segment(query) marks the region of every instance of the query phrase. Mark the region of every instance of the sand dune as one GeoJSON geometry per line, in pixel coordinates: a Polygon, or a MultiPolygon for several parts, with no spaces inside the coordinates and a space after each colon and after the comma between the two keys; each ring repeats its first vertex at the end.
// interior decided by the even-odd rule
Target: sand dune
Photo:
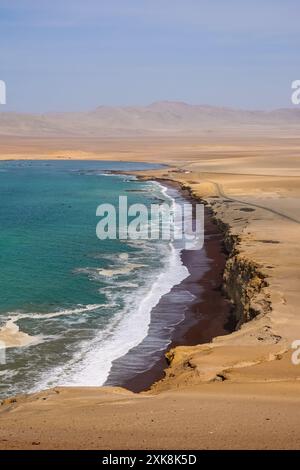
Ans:
{"type": "Polygon", "coordinates": [[[299,402],[299,387],[294,383],[278,383],[275,387],[272,383],[246,384],[214,383],[178,391],[174,390],[155,395],[136,395],[120,389],[90,388],[58,389],[45,392],[26,398],[2,404],[0,438],[0,448],[5,449],[208,449],[298,449],[300,445],[299,428],[300,411],[299,402]]]}

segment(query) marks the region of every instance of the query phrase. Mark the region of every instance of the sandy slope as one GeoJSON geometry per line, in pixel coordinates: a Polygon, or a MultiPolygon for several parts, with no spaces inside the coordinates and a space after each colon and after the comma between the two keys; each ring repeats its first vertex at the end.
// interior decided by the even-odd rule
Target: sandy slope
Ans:
{"type": "Polygon", "coordinates": [[[171,449],[230,449],[248,448],[253,449],[276,448],[300,448],[299,423],[300,418],[299,395],[299,386],[295,383],[278,383],[276,388],[271,384],[208,384],[180,391],[171,391],[152,396],[142,395],[135,395],[120,389],[58,389],[32,396],[25,401],[4,405],[1,414],[0,440],[1,448],[46,449],[171,449]]]}
{"type": "Polygon", "coordinates": [[[170,355],[171,365],[167,372],[166,379],[154,386],[152,392],[137,396],[122,390],[98,389],[78,389],[53,391],[2,405],[0,415],[0,447],[7,448],[66,448],[244,448],[299,448],[300,367],[291,363],[291,343],[300,337],[300,274],[299,224],[300,220],[300,170],[299,159],[300,139],[290,136],[268,139],[243,137],[234,138],[180,139],[89,141],[55,141],[29,140],[18,143],[3,139],[0,144],[2,158],[41,156],[156,161],[169,163],[173,168],[147,173],[148,177],[154,176],[175,179],[191,188],[194,194],[205,199],[219,219],[231,227],[231,234],[238,237],[237,254],[232,257],[232,269],[236,269],[236,280],[252,311],[258,314],[252,321],[243,325],[240,330],[228,336],[219,338],[209,345],[176,348],[170,355]],[[258,273],[263,273],[267,285],[261,285],[259,276],[250,279],[252,288],[247,290],[247,276],[255,264],[258,273]]]}
{"type": "MultiPolygon", "coordinates": [[[[252,290],[246,296],[246,301],[257,316],[251,322],[243,324],[239,330],[229,336],[215,339],[211,345],[195,347],[192,351],[188,348],[177,348],[167,375],[168,379],[157,388],[163,388],[182,381],[189,383],[212,380],[219,374],[229,379],[231,369],[245,369],[241,375],[247,380],[247,366],[280,358],[284,355],[290,357],[292,342],[300,338],[300,319],[298,310],[300,279],[299,271],[300,263],[299,241],[300,221],[300,191],[299,158],[283,154],[280,159],[278,156],[266,157],[257,163],[258,157],[235,157],[236,173],[233,158],[219,159],[219,165],[214,160],[202,158],[200,162],[184,165],[184,170],[190,173],[164,172],[165,177],[171,177],[190,187],[193,194],[204,198],[214,212],[217,218],[230,226],[230,234],[238,237],[237,252],[228,268],[236,270],[236,280],[240,288],[238,296],[246,291],[248,280],[252,290]],[[256,278],[248,279],[250,261],[264,277],[267,284],[258,293],[254,292],[256,278]],[[188,372],[184,366],[187,362],[193,364],[188,372]],[[263,164],[264,175],[259,174],[263,164]],[[248,166],[244,166],[245,160],[248,166]]],[[[271,366],[263,379],[272,380],[273,374],[271,366]]],[[[293,366],[295,377],[300,377],[300,371],[297,366],[293,366]]],[[[234,284],[230,290],[236,289],[234,284]]]]}

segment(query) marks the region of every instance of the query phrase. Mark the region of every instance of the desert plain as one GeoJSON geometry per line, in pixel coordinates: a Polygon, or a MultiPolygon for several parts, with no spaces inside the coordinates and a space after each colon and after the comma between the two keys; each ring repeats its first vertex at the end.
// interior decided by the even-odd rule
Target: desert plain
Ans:
{"type": "Polygon", "coordinates": [[[186,135],[161,135],[128,137],[54,136],[0,136],[0,159],[84,159],[152,162],[165,164],[164,169],[145,171],[138,176],[176,181],[207,205],[223,233],[228,256],[224,277],[224,294],[232,301],[237,321],[237,330],[228,335],[215,338],[211,343],[192,346],[180,346],[168,352],[169,367],[165,370],[165,378],[154,384],[150,390],[137,394],[121,388],[58,388],[27,396],[11,397],[3,400],[0,409],[0,449],[296,449],[300,447],[300,364],[296,365],[297,351],[292,344],[300,338],[300,233],[300,139],[296,128],[284,129],[274,126],[264,132],[258,128],[243,130],[235,129],[186,135]]]}

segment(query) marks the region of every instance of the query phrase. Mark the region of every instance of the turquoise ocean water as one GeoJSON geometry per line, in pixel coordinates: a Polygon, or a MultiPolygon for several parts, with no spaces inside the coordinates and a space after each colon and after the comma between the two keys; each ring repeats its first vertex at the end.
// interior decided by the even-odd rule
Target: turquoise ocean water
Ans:
{"type": "Polygon", "coordinates": [[[0,365],[0,396],[33,391],[56,385],[100,385],[105,382],[113,360],[123,355],[146,336],[151,309],[165,292],[187,275],[181,263],[178,255],[168,241],[128,241],[112,240],[100,241],[96,236],[96,207],[103,202],[117,205],[119,195],[127,195],[129,203],[141,203],[149,205],[167,198],[162,186],[152,182],[140,182],[131,177],[106,174],[107,170],[144,169],[155,165],[86,161],[29,161],[25,162],[0,162],[0,327],[2,332],[12,332],[17,336],[23,332],[30,336],[30,345],[6,348],[6,363],[0,365]]]}

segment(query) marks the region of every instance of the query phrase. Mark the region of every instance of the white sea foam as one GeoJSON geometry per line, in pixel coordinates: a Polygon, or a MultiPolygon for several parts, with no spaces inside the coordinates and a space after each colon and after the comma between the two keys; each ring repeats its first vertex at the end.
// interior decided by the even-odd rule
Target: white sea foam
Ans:
{"type": "Polygon", "coordinates": [[[95,310],[102,307],[108,307],[107,304],[92,304],[90,305],[82,306],[72,309],[63,309],[55,312],[45,313],[30,312],[26,313],[14,312],[9,312],[2,318],[5,318],[5,323],[0,328],[0,340],[4,342],[7,348],[15,347],[16,348],[37,344],[43,342],[45,338],[42,334],[36,335],[31,335],[21,330],[17,322],[23,319],[51,319],[56,317],[76,315],[95,310]]]}
{"type": "Polygon", "coordinates": [[[133,263],[127,263],[126,266],[118,267],[109,269],[105,268],[101,268],[97,269],[97,273],[103,276],[107,277],[111,277],[120,275],[124,274],[128,274],[137,269],[139,269],[147,266],[143,264],[133,263]]]}
{"type": "MultiPolygon", "coordinates": [[[[165,265],[162,272],[152,272],[152,278],[145,286],[134,291],[127,295],[126,307],[111,319],[110,324],[92,340],[82,342],[78,351],[70,362],[51,371],[39,384],[34,390],[56,385],[81,386],[100,386],[106,381],[113,361],[124,355],[132,348],[138,345],[147,335],[151,317],[151,312],[162,297],[189,275],[189,271],[181,262],[180,249],[176,249],[171,242],[168,247],[164,244],[164,250],[168,250],[168,254],[165,253],[165,265]]],[[[173,198],[166,194],[166,190],[163,186],[159,185],[164,194],[173,202],[173,198]]]]}
{"type": "Polygon", "coordinates": [[[147,266],[145,264],[131,263],[126,263],[126,265],[124,266],[119,266],[111,268],[90,268],[88,267],[84,268],[80,268],[75,271],[78,273],[84,273],[89,274],[94,277],[98,275],[110,278],[114,276],[126,275],[137,269],[139,269],[147,266]]]}
{"type": "Polygon", "coordinates": [[[118,315],[105,331],[103,331],[93,340],[82,344],[79,351],[70,363],[53,371],[43,384],[43,387],[47,386],[62,385],[77,386],[81,385],[92,386],[102,385],[106,381],[113,361],[118,358],[124,355],[132,348],[140,343],[147,334],[150,322],[152,309],[156,306],[162,296],[170,292],[173,286],[179,283],[189,275],[188,270],[182,265],[179,252],[171,246],[171,253],[164,271],[158,275],[149,289],[143,289],[139,292],[133,293],[127,299],[128,307],[118,315]]]}
{"type": "Polygon", "coordinates": [[[15,323],[19,320],[28,318],[33,319],[46,319],[53,318],[61,316],[68,316],[76,314],[80,314],[86,312],[95,310],[102,307],[107,307],[107,304],[90,304],[83,306],[79,306],[75,308],[71,309],[62,309],[54,312],[44,313],[30,312],[26,313],[18,312],[8,312],[9,319],[8,321],[15,323]]]}

